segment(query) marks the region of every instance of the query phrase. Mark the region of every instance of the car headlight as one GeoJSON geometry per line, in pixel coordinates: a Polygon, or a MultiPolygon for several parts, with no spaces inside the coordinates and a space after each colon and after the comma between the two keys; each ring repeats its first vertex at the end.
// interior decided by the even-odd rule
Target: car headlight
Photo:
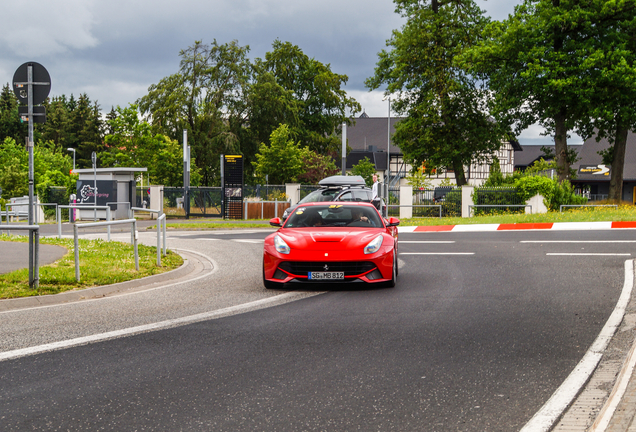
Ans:
{"type": "Polygon", "coordinates": [[[290,252],[290,248],[282,238],[278,235],[276,235],[274,239],[274,243],[276,251],[282,254],[289,254],[290,252]]]}
{"type": "Polygon", "coordinates": [[[364,252],[366,254],[371,254],[377,252],[381,246],[383,242],[383,236],[379,235],[366,246],[365,245],[364,252]]]}

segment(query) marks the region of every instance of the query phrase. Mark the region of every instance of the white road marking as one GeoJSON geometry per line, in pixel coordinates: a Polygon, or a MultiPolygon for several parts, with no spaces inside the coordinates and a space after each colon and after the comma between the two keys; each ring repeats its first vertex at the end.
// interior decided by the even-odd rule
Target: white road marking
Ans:
{"type": "Polygon", "coordinates": [[[243,243],[263,243],[264,241],[264,239],[232,239],[233,241],[243,243]]]}
{"type": "Polygon", "coordinates": [[[411,241],[399,240],[399,244],[405,244],[403,243],[414,244],[452,244],[456,242],[454,241],[411,241]]]}
{"type": "Polygon", "coordinates": [[[578,394],[596,368],[614,334],[622,322],[627,305],[631,297],[634,275],[634,260],[626,260],[625,265],[625,276],[623,289],[620,297],[613,312],[598,336],[583,358],[578,364],[573,371],[551,397],[521,430],[520,432],[545,432],[549,431],[578,394]]]}
{"type": "Polygon", "coordinates": [[[636,243],[636,240],[591,240],[587,241],[583,240],[548,240],[544,241],[532,240],[526,241],[520,241],[520,243],[591,243],[589,244],[596,243],[636,243]]]}
{"type": "Polygon", "coordinates": [[[546,253],[547,256],[631,256],[631,253],[546,253]]]}
{"type": "Polygon", "coordinates": [[[399,255],[473,255],[476,253],[472,252],[400,252],[399,255]]]}
{"type": "Polygon", "coordinates": [[[250,308],[262,306],[282,300],[301,295],[299,292],[290,292],[259,300],[208,312],[193,315],[134,327],[82,337],[35,346],[27,348],[19,349],[0,353],[0,361],[52,351],[116,338],[183,325],[205,320],[209,320],[230,314],[238,313],[250,308]]]}

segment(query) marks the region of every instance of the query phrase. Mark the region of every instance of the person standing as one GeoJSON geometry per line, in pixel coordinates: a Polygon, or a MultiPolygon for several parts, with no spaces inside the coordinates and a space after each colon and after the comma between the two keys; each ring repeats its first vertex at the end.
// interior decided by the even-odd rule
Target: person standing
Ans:
{"type": "Polygon", "coordinates": [[[372,179],[373,179],[372,192],[372,199],[374,199],[378,197],[378,189],[379,185],[378,178],[377,174],[373,174],[372,179]]]}

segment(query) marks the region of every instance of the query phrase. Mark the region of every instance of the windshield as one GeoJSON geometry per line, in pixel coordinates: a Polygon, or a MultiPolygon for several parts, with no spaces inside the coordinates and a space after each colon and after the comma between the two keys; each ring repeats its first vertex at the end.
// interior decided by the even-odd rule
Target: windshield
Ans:
{"type": "Polygon", "coordinates": [[[378,213],[374,208],[365,206],[332,204],[332,205],[305,206],[299,205],[288,218],[284,228],[319,227],[384,227],[378,213]]]}

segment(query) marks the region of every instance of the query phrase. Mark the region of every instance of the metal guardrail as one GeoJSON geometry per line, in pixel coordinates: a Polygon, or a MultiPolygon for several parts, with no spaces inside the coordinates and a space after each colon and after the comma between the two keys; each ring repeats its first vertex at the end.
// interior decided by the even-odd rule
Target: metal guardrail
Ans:
{"type": "Polygon", "coordinates": [[[161,214],[157,219],[157,266],[161,266],[161,227],[163,227],[163,255],[166,255],[166,214],[161,214]]]}
{"type": "Polygon", "coordinates": [[[435,207],[439,208],[439,218],[443,217],[442,216],[442,205],[388,205],[387,208],[387,214],[388,212],[388,207],[395,208],[405,207],[418,208],[416,207],[431,208],[435,207]]]}
{"type": "Polygon", "coordinates": [[[127,219],[125,220],[121,220],[101,222],[97,222],[78,224],[74,224],[74,244],[75,266],[75,271],[76,281],[80,282],[79,246],[78,230],[83,228],[107,226],[109,227],[112,225],[131,224],[131,242],[134,248],[135,267],[138,272],[139,270],[139,261],[137,240],[136,221],[135,219],[127,219]]]}
{"type": "Polygon", "coordinates": [[[566,207],[613,207],[617,209],[618,209],[618,205],[560,205],[560,212],[563,212],[563,208],[566,207]]]}
{"type": "MultiPolygon", "coordinates": [[[[106,210],[106,217],[107,221],[111,221],[111,210],[109,206],[100,206],[78,205],[58,205],[57,209],[57,213],[56,217],[58,226],[58,238],[61,238],[62,233],[61,216],[61,208],[76,209],[80,209],[106,210]]],[[[111,238],[110,224],[107,228],[107,236],[109,242],[111,238]]],[[[69,213],[69,222],[70,220],[70,211],[69,213]]]]}
{"type": "Polygon", "coordinates": [[[39,285],[39,225],[10,225],[7,229],[8,235],[11,235],[9,230],[24,230],[33,232],[34,236],[34,248],[33,252],[29,247],[29,284],[30,288],[37,289],[39,285]]]}
{"type": "Polygon", "coordinates": [[[529,207],[532,213],[532,205],[528,204],[524,204],[526,205],[468,205],[469,213],[469,217],[472,217],[472,209],[475,208],[491,208],[493,207],[498,208],[504,207],[502,208],[519,207],[524,207],[522,208],[529,207]]]}
{"type": "MultiPolygon", "coordinates": [[[[28,209],[29,203],[5,203],[5,215],[7,224],[9,224],[9,216],[17,216],[19,223],[20,216],[26,216],[28,219],[28,209]],[[9,212],[9,206],[13,207],[18,206],[27,206],[27,212],[22,211],[22,212],[15,211],[9,212]]],[[[55,206],[56,210],[56,224],[57,222],[57,209],[58,203],[33,203],[34,206],[55,206]]],[[[0,224],[2,221],[2,216],[0,213],[0,224]]]]}
{"type": "Polygon", "coordinates": [[[157,210],[146,208],[135,207],[131,207],[130,210],[130,217],[134,219],[134,215],[135,211],[142,212],[146,212],[155,214],[159,215],[163,214],[163,210],[157,210]]]}

